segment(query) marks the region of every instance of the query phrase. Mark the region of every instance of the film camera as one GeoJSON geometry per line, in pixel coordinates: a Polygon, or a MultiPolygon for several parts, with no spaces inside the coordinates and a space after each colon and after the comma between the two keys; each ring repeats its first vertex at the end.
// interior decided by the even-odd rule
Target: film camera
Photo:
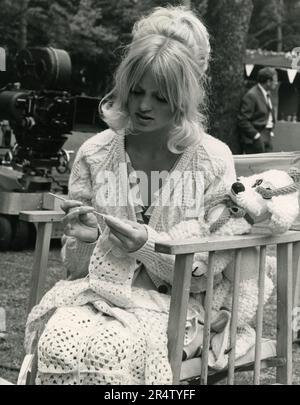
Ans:
{"type": "Polygon", "coordinates": [[[69,154],[62,148],[72,130],[88,129],[93,132],[105,128],[105,123],[100,119],[98,111],[99,99],[92,97],[74,95],[69,91],[72,72],[71,60],[67,51],[51,48],[44,48],[38,47],[25,49],[19,52],[16,58],[17,83],[8,84],[0,90],[0,119],[4,143],[1,147],[8,146],[11,134],[13,132],[16,142],[0,160],[0,167],[9,166],[14,170],[22,173],[23,191],[48,191],[51,187],[51,172],[54,167],[60,174],[68,169],[69,154]]]}

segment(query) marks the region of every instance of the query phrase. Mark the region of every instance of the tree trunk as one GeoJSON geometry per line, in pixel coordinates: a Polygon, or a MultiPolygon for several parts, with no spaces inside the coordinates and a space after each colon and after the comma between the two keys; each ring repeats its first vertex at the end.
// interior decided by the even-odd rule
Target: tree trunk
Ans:
{"type": "Polygon", "coordinates": [[[26,48],[27,44],[27,12],[29,4],[29,0],[22,0],[21,3],[21,7],[20,26],[20,36],[19,49],[23,49],[26,48]]]}
{"type": "Polygon", "coordinates": [[[284,6],[284,2],[283,0],[279,0],[277,4],[277,31],[277,51],[280,52],[283,50],[283,32],[282,28],[283,18],[284,6]]]}
{"type": "Polygon", "coordinates": [[[210,118],[209,129],[211,134],[227,143],[233,153],[240,153],[240,144],[236,128],[237,116],[240,105],[241,98],[244,92],[244,65],[243,61],[246,48],[246,42],[253,5],[252,0],[209,0],[208,5],[206,20],[211,37],[212,51],[212,60],[210,64],[210,89],[209,94],[210,118]]]}

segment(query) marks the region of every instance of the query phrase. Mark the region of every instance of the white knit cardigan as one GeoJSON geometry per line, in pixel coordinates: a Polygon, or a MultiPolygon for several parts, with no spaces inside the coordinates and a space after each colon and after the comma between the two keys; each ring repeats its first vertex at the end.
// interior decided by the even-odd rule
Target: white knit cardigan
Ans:
{"type": "MultiPolygon", "coordinates": [[[[168,232],[173,226],[187,219],[187,214],[195,200],[204,198],[204,203],[209,196],[227,188],[235,179],[233,156],[226,144],[206,134],[198,144],[188,147],[178,160],[174,170],[180,173],[189,173],[188,180],[185,185],[183,195],[181,182],[172,181],[169,175],[159,192],[157,200],[153,204],[153,208],[149,223],[147,226],[148,240],[139,250],[122,257],[118,257],[107,241],[105,230],[96,243],[84,243],[68,237],[62,253],[66,267],[76,280],[59,282],[44,296],[39,304],[32,309],[27,321],[25,347],[31,352],[35,333],[48,318],[53,309],[66,306],[83,305],[89,302],[97,303],[102,312],[113,315],[113,308],[131,309],[138,308],[160,312],[166,314],[169,304],[169,294],[150,293],[132,286],[133,275],[139,263],[143,263],[151,279],[157,287],[165,285],[169,292],[172,284],[174,264],[174,257],[154,252],[154,245],[162,233],[168,232]],[[88,277],[77,279],[87,274],[88,268],[88,277]],[[202,188],[196,183],[202,181],[202,188]],[[198,195],[200,189],[203,195],[198,195]]],[[[118,134],[109,129],[87,140],[79,150],[72,168],[69,185],[70,198],[80,200],[85,204],[93,206],[97,211],[118,217],[137,221],[129,185],[123,134],[118,134]],[[110,196],[115,204],[107,204],[107,197],[109,184],[105,173],[112,173],[116,179],[115,188],[109,188],[111,194],[115,190],[119,191],[110,196]]],[[[191,292],[198,293],[197,277],[192,279],[191,292]]],[[[190,319],[195,308],[195,303],[192,297],[189,309],[190,319]]],[[[203,217],[203,205],[200,210],[194,217],[203,217]]],[[[106,224],[100,220],[99,225],[103,231],[106,224]]]]}
{"type": "MultiPolygon", "coordinates": [[[[149,275],[156,286],[172,284],[174,258],[166,255],[154,253],[154,244],[159,238],[161,232],[167,232],[175,225],[187,219],[192,219],[186,216],[195,200],[204,202],[212,195],[228,188],[236,178],[233,158],[229,148],[222,142],[208,135],[204,135],[201,143],[189,147],[180,157],[172,173],[188,173],[184,187],[184,194],[182,194],[182,183],[171,181],[168,177],[157,198],[153,203],[153,208],[149,223],[146,227],[148,232],[148,240],[142,248],[130,255],[145,265],[149,275]],[[200,180],[201,184],[196,183],[200,180]]],[[[111,215],[136,221],[136,217],[128,183],[124,142],[124,135],[118,134],[109,129],[100,133],[86,141],[79,150],[72,169],[69,184],[69,195],[71,199],[79,200],[88,205],[94,206],[96,210],[111,215]],[[111,194],[115,191],[104,181],[106,173],[113,173],[115,177],[121,184],[116,184],[118,191],[117,195],[110,196],[115,205],[108,206],[104,196],[108,189],[111,194]]],[[[63,249],[63,258],[66,267],[75,279],[80,275],[86,275],[91,255],[96,243],[92,244],[83,243],[72,238],[68,238],[63,249]]],[[[197,219],[203,217],[203,203],[197,215],[197,219]]],[[[100,219],[99,224],[103,230],[105,226],[105,221],[100,219]]],[[[193,285],[197,282],[195,279],[192,283],[192,291],[198,289],[193,285]]],[[[178,238],[186,236],[178,233],[178,238]]]]}

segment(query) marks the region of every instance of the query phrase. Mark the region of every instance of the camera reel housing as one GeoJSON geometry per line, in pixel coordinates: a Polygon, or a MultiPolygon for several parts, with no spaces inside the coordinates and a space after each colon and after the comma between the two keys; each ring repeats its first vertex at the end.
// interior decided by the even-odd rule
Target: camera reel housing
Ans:
{"type": "Polygon", "coordinates": [[[0,91],[0,119],[8,119],[16,139],[16,143],[11,152],[11,164],[15,170],[20,170],[36,178],[40,176],[45,177],[52,167],[59,167],[65,155],[62,151],[62,147],[73,128],[75,101],[68,90],[70,85],[72,68],[70,58],[67,51],[50,48],[29,48],[21,51],[17,56],[16,62],[19,84],[8,85],[4,91],[0,91]]]}

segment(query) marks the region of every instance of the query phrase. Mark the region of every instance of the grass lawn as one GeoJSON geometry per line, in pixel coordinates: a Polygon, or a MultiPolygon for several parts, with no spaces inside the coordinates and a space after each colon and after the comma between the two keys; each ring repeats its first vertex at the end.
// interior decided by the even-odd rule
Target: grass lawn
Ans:
{"type": "MultiPolygon", "coordinates": [[[[24,354],[23,347],[24,330],[29,292],[29,286],[33,261],[33,250],[29,250],[21,252],[0,252],[0,307],[3,307],[6,311],[7,334],[5,339],[0,339],[0,377],[4,378],[14,383],[17,381],[18,374],[24,354]]],[[[65,272],[61,263],[60,256],[60,247],[56,244],[52,243],[49,259],[47,285],[48,290],[57,280],[65,277],[65,272]]],[[[276,299],[275,292],[265,308],[264,319],[264,337],[274,337],[276,332],[276,299]]],[[[293,348],[293,384],[297,385],[300,384],[300,346],[295,344],[293,348]]],[[[270,384],[275,383],[275,369],[269,369],[266,371],[262,371],[261,380],[261,384],[270,384]]],[[[236,384],[252,384],[252,372],[236,374],[236,384]]]]}

